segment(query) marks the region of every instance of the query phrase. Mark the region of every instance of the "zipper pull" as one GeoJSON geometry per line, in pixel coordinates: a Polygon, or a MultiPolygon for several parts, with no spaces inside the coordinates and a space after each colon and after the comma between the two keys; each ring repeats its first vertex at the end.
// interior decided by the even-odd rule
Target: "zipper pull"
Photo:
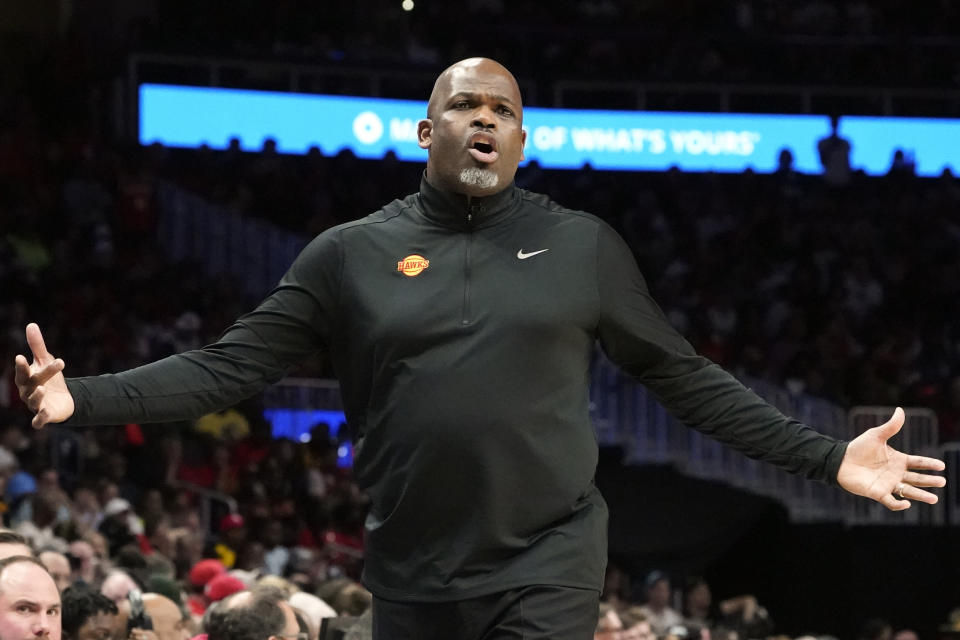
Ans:
{"type": "Polygon", "coordinates": [[[474,215],[483,213],[485,207],[481,204],[469,204],[467,219],[468,223],[472,222],[474,215]]]}

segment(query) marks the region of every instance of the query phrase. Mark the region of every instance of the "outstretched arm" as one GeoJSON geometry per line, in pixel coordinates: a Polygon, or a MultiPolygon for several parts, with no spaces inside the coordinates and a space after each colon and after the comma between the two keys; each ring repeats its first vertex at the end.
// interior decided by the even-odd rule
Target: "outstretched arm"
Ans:
{"type": "Polygon", "coordinates": [[[837,474],[838,484],[849,492],[876,500],[892,511],[898,511],[910,508],[912,499],[934,505],[939,497],[923,488],[945,487],[945,478],[921,471],[943,471],[946,465],[939,459],[902,453],[889,446],[886,442],[901,430],[906,414],[898,407],[889,421],[879,426],[867,430],[849,443],[837,474]]]}
{"type": "Polygon", "coordinates": [[[276,382],[307,357],[327,347],[337,324],[341,254],[337,229],[319,235],[303,251],[271,293],[255,309],[239,318],[212,344],[114,374],[63,379],[63,362],[53,358],[47,351],[36,325],[27,327],[28,341],[35,357],[32,366],[20,355],[16,361],[16,379],[22,398],[37,415],[33,423],[38,428],[50,422],[66,422],[66,426],[169,422],[179,420],[192,420],[208,412],[228,407],[276,382]]]}
{"type": "Polygon", "coordinates": [[[65,421],[73,414],[75,407],[74,400],[67,386],[62,372],[65,366],[64,360],[54,357],[48,352],[38,324],[31,323],[26,326],[26,338],[33,357],[33,362],[29,363],[24,355],[17,355],[15,359],[15,380],[21,398],[34,415],[32,422],[33,428],[40,428],[47,424],[65,421]]]}

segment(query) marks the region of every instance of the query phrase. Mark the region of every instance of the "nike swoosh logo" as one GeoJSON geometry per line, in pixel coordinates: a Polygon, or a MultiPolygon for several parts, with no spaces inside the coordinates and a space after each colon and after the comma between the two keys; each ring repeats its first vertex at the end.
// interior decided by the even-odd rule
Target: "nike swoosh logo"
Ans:
{"type": "Polygon", "coordinates": [[[532,252],[528,253],[524,253],[522,249],[520,249],[517,254],[517,259],[523,260],[542,253],[549,251],[549,249],[545,249],[532,252]]]}

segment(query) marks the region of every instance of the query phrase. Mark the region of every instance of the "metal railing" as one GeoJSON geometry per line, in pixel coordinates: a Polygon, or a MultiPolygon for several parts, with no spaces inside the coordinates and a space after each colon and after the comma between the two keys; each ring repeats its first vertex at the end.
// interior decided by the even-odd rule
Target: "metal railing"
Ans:
{"type": "Polygon", "coordinates": [[[198,514],[202,531],[213,532],[213,506],[216,502],[225,506],[226,513],[233,514],[238,512],[238,503],[234,498],[225,493],[209,489],[188,482],[176,482],[169,485],[173,488],[190,492],[199,498],[198,507],[198,514]]]}
{"type": "MultiPolygon", "coordinates": [[[[796,522],[841,521],[847,524],[922,525],[960,524],[960,492],[955,489],[960,481],[960,442],[939,446],[937,414],[926,408],[907,408],[904,428],[890,442],[895,448],[915,454],[941,458],[946,461],[948,486],[937,505],[919,505],[904,512],[891,512],[878,503],[852,495],[839,488],[805,480],[767,464],[753,460],[679,423],[640,386],[629,379],[601,356],[595,363],[591,396],[592,412],[600,444],[622,446],[626,462],[636,464],[671,464],[687,474],[728,484],[782,501],[796,522]]],[[[756,379],[744,379],[746,385],[785,414],[793,417],[832,437],[848,441],[865,430],[887,422],[894,412],[894,407],[854,407],[849,412],[825,400],[791,393],[776,385],[756,379]]]]}
{"type": "Polygon", "coordinates": [[[202,198],[170,184],[161,184],[158,193],[162,213],[158,226],[158,240],[171,261],[190,261],[199,264],[205,275],[212,277],[223,275],[234,276],[246,295],[257,297],[263,296],[275,286],[309,240],[305,235],[286,230],[259,218],[242,215],[208,203],[202,198]]]}
{"type": "MultiPolygon", "coordinates": [[[[599,445],[622,447],[625,464],[669,464],[691,476],[727,484],[781,501],[796,522],[842,522],[849,525],[930,525],[960,524],[960,493],[948,488],[937,505],[919,505],[904,512],[891,512],[878,503],[848,493],[837,487],[807,480],[765,463],[753,460],[678,422],[640,385],[634,382],[599,354],[593,368],[591,394],[591,413],[599,445]]],[[[886,422],[893,413],[894,407],[857,407],[848,412],[822,399],[792,394],[773,384],[758,380],[746,380],[751,389],[782,411],[833,437],[848,441],[864,430],[886,422]]],[[[891,444],[901,450],[947,459],[949,487],[960,486],[960,443],[937,446],[937,418],[929,409],[906,409],[905,427],[891,444]]],[[[341,409],[337,383],[331,380],[287,379],[268,391],[265,400],[266,406],[341,409]]]]}

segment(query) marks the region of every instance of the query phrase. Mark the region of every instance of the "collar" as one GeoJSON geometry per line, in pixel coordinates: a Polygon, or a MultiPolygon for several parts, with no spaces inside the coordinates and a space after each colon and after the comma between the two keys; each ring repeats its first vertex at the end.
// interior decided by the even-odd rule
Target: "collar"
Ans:
{"type": "Polygon", "coordinates": [[[513,181],[503,190],[489,196],[479,197],[457,193],[435,187],[428,182],[424,173],[417,196],[419,207],[427,218],[445,226],[461,229],[472,229],[490,225],[507,216],[519,201],[519,191],[513,181]]]}

